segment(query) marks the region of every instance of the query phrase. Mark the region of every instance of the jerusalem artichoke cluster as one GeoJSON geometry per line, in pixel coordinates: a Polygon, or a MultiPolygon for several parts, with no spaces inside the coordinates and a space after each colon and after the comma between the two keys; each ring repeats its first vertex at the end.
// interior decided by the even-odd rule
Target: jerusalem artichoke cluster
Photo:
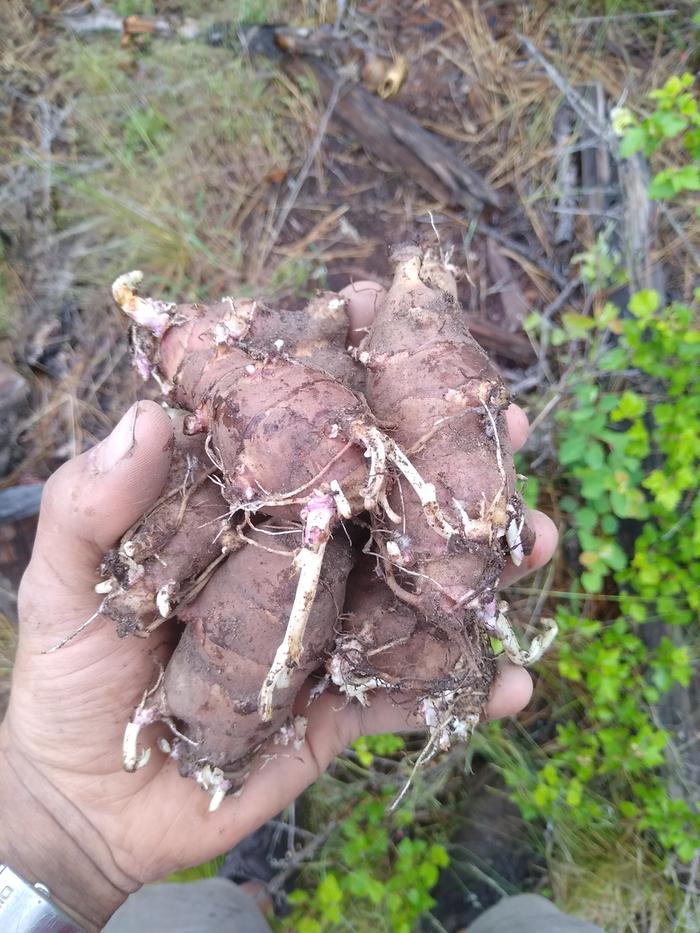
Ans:
{"type": "Polygon", "coordinates": [[[138,295],[140,273],[125,274],[113,284],[113,297],[131,320],[135,364],[144,377],[155,377],[173,411],[175,441],[169,480],[157,504],[105,559],[98,589],[105,597],[100,611],[114,619],[119,635],[146,636],[167,619],[180,630],[179,641],[171,659],[126,725],[123,753],[127,771],[144,765],[151,751],[141,748],[140,729],[158,721],[168,730],[158,747],[211,794],[212,810],[228,792],[239,791],[264,746],[304,742],[305,719],[298,695],[310,675],[317,675],[312,695],[332,686],[351,701],[370,705],[374,690],[383,689],[427,726],[426,757],[471,734],[492,686],[495,669],[491,638],[500,638],[507,654],[519,664],[534,661],[552,638],[551,630],[522,651],[495,596],[508,555],[518,564],[530,546],[504,415],[509,396],[493,365],[468,333],[449,268],[415,246],[395,250],[395,278],[361,347],[348,352],[346,303],[340,295],[322,291],[303,311],[287,312],[258,301],[227,298],[213,305],[174,305],[138,295]]]}

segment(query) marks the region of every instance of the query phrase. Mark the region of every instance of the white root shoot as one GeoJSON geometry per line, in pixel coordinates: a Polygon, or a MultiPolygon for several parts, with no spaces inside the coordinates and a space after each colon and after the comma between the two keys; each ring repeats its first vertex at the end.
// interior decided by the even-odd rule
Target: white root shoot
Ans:
{"type": "Polygon", "coordinates": [[[522,542],[521,535],[524,524],[524,516],[521,516],[518,522],[515,518],[511,518],[506,529],[506,538],[512,562],[516,567],[521,565],[524,559],[524,550],[522,542]]]}
{"type": "Polygon", "coordinates": [[[72,632],[50,648],[42,652],[44,654],[52,653],[58,650],[73,639],[100,617],[101,606],[96,612],[72,632]]]}
{"type": "Polygon", "coordinates": [[[166,619],[170,616],[172,609],[173,599],[179,588],[178,581],[172,580],[161,586],[156,595],[156,606],[159,614],[162,619],[166,619]]]}
{"type": "Polygon", "coordinates": [[[521,647],[510,623],[501,609],[493,617],[484,620],[485,627],[497,638],[501,641],[505,654],[512,663],[521,666],[528,666],[538,661],[544,654],[555,638],[558,632],[558,628],[555,621],[550,618],[544,618],[539,621],[544,631],[535,637],[528,648],[521,647]]]}
{"type": "Polygon", "coordinates": [[[351,519],[353,516],[352,508],[340,485],[337,480],[332,480],[330,484],[330,488],[334,497],[337,509],[340,516],[345,519],[351,519]]]}
{"type": "Polygon", "coordinates": [[[218,767],[213,767],[207,763],[195,772],[193,776],[202,789],[211,794],[211,800],[209,804],[208,811],[213,812],[217,810],[223,801],[227,793],[231,788],[231,782],[225,778],[224,772],[218,767]]]}
{"type": "Polygon", "coordinates": [[[370,469],[367,484],[363,490],[364,506],[367,511],[373,511],[376,507],[385,488],[386,476],[386,462],[387,458],[386,447],[386,439],[380,431],[372,426],[364,429],[361,438],[370,456],[370,469]]]}
{"type": "MultiPolygon", "coordinates": [[[[353,426],[353,433],[356,439],[365,446],[370,456],[370,476],[367,486],[363,492],[365,499],[365,508],[369,511],[373,511],[378,503],[386,500],[386,460],[393,462],[415,491],[422,505],[427,522],[432,529],[448,540],[459,533],[449,522],[439,506],[435,486],[422,478],[410,460],[397,444],[375,427],[356,422],[353,426]]],[[[400,518],[393,513],[397,520],[400,518]]]]}
{"type": "Polygon", "coordinates": [[[147,705],[150,698],[160,689],[164,676],[164,671],[161,666],[158,678],[154,686],[149,690],[145,691],[130,721],[126,726],[123,739],[123,768],[128,772],[133,772],[145,766],[150,758],[150,747],[138,751],[138,738],[141,728],[156,722],[160,719],[160,712],[157,704],[153,705],[147,705]]]}
{"type": "Polygon", "coordinates": [[[274,691],[288,685],[290,671],[299,664],[303,650],[303,639],[317,589],[331,527],[338,515],[336,500],[331,496],[315,495],[301,513],[304,524],[304,545],[295,558],[294,565],[299,571],[299,578],[292,608],[284,637],[278,648],[259,695],[258,704],[259,715],[264,722],[272,719],[274,691]]]}
{"type": "Polygon", "coordinates": [[[382,492],[379,498],[379,505],[380,505],[391,522],[395,524],[402,524],[402,517],[393,510],[389,502],[385,491],[382,492]]]}
{"type": "Polygon", "coordinates": [[[137,289],[143,278],[143,273],[137,270],[120,275],[112,284],[112,293],[115,301],[126,314],[136,323],[150,330],[155,336],[160,338],[171,325],[175,306],[174,304],[147,298],[142,298],[137,295],[137,289]]]}
{"type": "Polygon", "coordinates": [[[424,698],[421,703],[421,711],[429,733],[428,741],[420,753],[405,783],[390,807],[390,812],[394,812],[407,793],[419,769],[429,761],[440,751],[444,751],[450,748],[453,738],[463,742],[468,741],[479,721],[479,716],[475,713],[461,718],[453,712],[460,691],[448,690],[434,696],[424,698]]]}
{"type": "Polygon", "coordinates": [[[419,497],[427,521],[431,528],[447,540],[458,534],[457,530],[449,523],[438,504],[435,486],[425,481],[402,450],[392,441],[387,446],[387,456],[401,472],[419,497]]]}
{"type": "Polygon", "coordinates": [[[299,553],[295,561],[300,573],[294,601],[284,638],[277,650],[272,664],[259,695],[259,713],[263,722],[272,719],[274,691],[278,688],[284,688],[289,682],[289,672],[300,660],[303,648],[303,638],[318,584],[327,542],[323,542],[316,551],[304,547],[299,553]]]}

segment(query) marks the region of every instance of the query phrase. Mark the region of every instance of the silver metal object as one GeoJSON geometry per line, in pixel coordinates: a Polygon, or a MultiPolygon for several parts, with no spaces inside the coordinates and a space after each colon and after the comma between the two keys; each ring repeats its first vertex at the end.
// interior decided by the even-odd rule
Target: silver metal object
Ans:
{"type": "Polygon", "coordinates": [[[85,933],[84,929],[76,924],[62,911],[51,902],[49,889],[41,883],[32,885],[20,877],[10,867],[0,863],[0,932],[5,933],[85,933]]]}

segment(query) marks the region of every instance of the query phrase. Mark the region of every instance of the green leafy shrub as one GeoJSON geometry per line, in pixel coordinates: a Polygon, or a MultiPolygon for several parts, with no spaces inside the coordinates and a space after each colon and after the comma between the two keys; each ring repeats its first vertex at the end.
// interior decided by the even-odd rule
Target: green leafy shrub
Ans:
{"type": "Polygon", "coordinates": [[[663,87],[652,91],[648,96],[656,104],[654,109],[645,119],[639,120],[626,108],[617,108],[613,116],[613,126],[621,134],[620,155],[627,158],[640,151],[647,157],[654,155],[667,141],[678,140],[687,160],[659,171],[652,180],[649,193],[653,199],[669,199],[684,191],[700,192],[700,113],[697,99],[692,89],[694,81],[693,76],[686,72],[679,76],[671,76],[663,87]]]}
{"type": "Polygon", "coordinates": [[[561,502],[579,546],[581,597],[606,595],[601,605],[618,609],[610,618],[585,618],[562,606],[556,614],[560,628],[557,673],[569,686],[556,696],[567,716],[557,724],[555,738],[535,771],[522,761],[508,764],[505,774],[526,817],[577,824],[588,831],[642,837],[688,863],[700,844],[700,815],[682,798],[674,796],[660,767],[666,763],[670,735],[654,721],[653,707],[676,683],[687,688],[691,677],[691,633],[687,631],[700,606],[700,498],[696,486],[700,468],[700,339],[696,307],[675,302],[662,309],[657,292],[641,291],[631,297],[627,316],[608,303],[597,313],[587,334],[586,353],[572,377],[571,404],[557,413],[558,454],[568,489],[561,502]],[[666,636],[652,649],[642,637],[642,626],[651,621],[678,626],[678,643],[666,636]],[[631,560],[620,541],[633,539],[631,560]]]}
{"type": "Polygon", "coordinates": [[[406,801],[393,813],[390,807],[397,794],[397,778],[386,780],[387,757],[404,752],[405,744],[402,736],[387,734],[363,738],[354,743],[353,752],[359,766],[354,778],[355,792],[347,815],[324,846],[321,860],[305,865],[303,872],[303,884],[289,895],[293,910],[282,926],[298,933],[319,933],[339,929],[373,929],[395,933],[410,933],[418,919],[436,904],[430,893],[438,880],[440,871],[450,863],[444,844],[444,833],[433,824],[423,828],[417,825],[411,803],[406,801]]]}

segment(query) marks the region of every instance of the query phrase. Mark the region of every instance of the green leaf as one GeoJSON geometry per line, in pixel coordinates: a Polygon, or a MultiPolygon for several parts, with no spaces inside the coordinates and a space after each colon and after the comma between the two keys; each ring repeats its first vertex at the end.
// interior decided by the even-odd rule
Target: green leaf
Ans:
{"type": "Polygon", "coordinates": [[[566,803],[571,807],[578,807],[581,802],[583,789],[580,781],[574,778],[569,784],[566,791],[566,797],[565,795],[566,803]]]}
{"type": "Polygon", "coordinates": [[[523,328],[528,332],[533,332],[539,329],[542,319],[542,317],[540,313],[534,311],[527,315],[523,322],[523,328]]]}
{"type": "Polygon", "coordinates": [[[421,879],[428,889],[432,888],[437,883],[439,876],[439,870],[432,862],[424,862],[420,864],[418,871],[421,879]]]}
{"type": "Polygon", "coordinates": [[[646,412],[646,403],[645,399],[636,393],[630,390],[625,390],[622,394],[616,407],[611,413],[612,421],[631,420],[638,418],[646,412]]]}
{"type": "Polygon", "coordinates": [[[651,123],[663,138],[673,138],[686,129],[688,123],[686,118],[680,114],[669,111],[656,110],[650,118],[651,123]]]}
{"type": "Polygon", "coordinates": [[[621,369],[627,364],[627,351],[622,347],[615,347],[601,356],[600,361],[600,368],[605,371],[609,372],[621,369]]]}
{"type": "Polygon", "coordinates": [[[564,466],[575,462],[581,459],[585,451],[587,444],[587,437],[582,433],[567,438],[559,447],[559,457],[560,461],[564,466]]]}
{"type": "Polygon", "coordinates": [[[571,339],[577,339],[585,337],[588,333],[596,327],[596,323],[594,319],[586,315],[579,314],[572,312],[566,312],[561,315],[562,323],[567,333],[571,339]]]}
{"type": "Polygon", "coordinates": [[[621,814],[629,818],[633,818],[637,816],[639,812],[639,808],[631,801],[623,800],[618,804],[618,808],[621,814]]]}
{"type": "Polygon", "coordinates": [[[627,557],[622,547],[613,541],[607,541],[599,552],[600,559],[608,565],[612,569],[619,572],[627,566],[627,557]]]}
{"type": "Polygon", "coordinates": [[[618,519],[612,514],[605,514],[601,520],[601,528],[604,533],[610,535],[614,534],[618,530],[619,524],[618,519]]]}
{"type": "Polygon", "coordinates": [[[579,506],[579,502],[571,496],[562,496],[560,500],[559,499],[559,504],[562,510],[569,513],[573,513],[576,512],[579,506]]]}
{"type": "Polygon", "coordinates": [[[602,587],[603,576],[600,572],[586,571],[581,574],[580,581],[587,593],[596,593],[600,592],[602,587]]]}
{"type": "Polygon", "coordinates": [[[287,900],[293,905],[303,905],[308,903],[310,896],[306,890],[300,889],[295,889],[289,893],[287,900]]]}
{"type": "Polygon", "coordinates": [[[582,507],[575,512],[575,520],[577,527],[590,531],[594,531],[598,522],[598,514],[593,510],[587,507],[582,507]]]}
{"type": "Polygon", "coordinates": [[[300,933],[322,933],[323,928],[318,920],[309,917],[301,916],[296,920],[296,930],[300,933]]]}
{"type": "Polygon", "coordinates": [[[648,317],[656,312],[660,303],[660,297],[657,291],[649,289],[643,289],[631,296],[629,303],[629,309],[636,317],[648,317]]]}
{"type": "Polygon", "coordinates": [[[677,190],[673,181],[673,170],[664,170],[656,174],[649,185],[649,197],[654,200],[658,201],[669,200],[673,197],[677,190]]]}
{"type": "Polygon", "coordinates": [[[337,878],[333,873],[328,873],[321,881],[316,890],[316,898],[322,907],[327,907],[342,903],[343,897],[343,893],[337,878]]]}
{"type": "Polygon", "coordinates": [[[449,855],[445,847],[439,844],[432,844],[429,850],[429,856],[432,862],[439,867],[445,868],[449,865],[450,861],[449,855]]]}
{"type": "Polygon", "coordinates": [[[647,139],[647,135],[645,131],[642,127],[630,127],[625,132],[620,142],[619,149],[620,155],[624,158],[628,158],[643,148],[647,139]]]}
{"type": "Polygon", "coordinates": [[[696,165],[689,164],[684,166],[679,167],[672,171],[671,179],[675,192],[679,192],[684,190],[695,191],[700,191],[700,168],[696,165]]]}

